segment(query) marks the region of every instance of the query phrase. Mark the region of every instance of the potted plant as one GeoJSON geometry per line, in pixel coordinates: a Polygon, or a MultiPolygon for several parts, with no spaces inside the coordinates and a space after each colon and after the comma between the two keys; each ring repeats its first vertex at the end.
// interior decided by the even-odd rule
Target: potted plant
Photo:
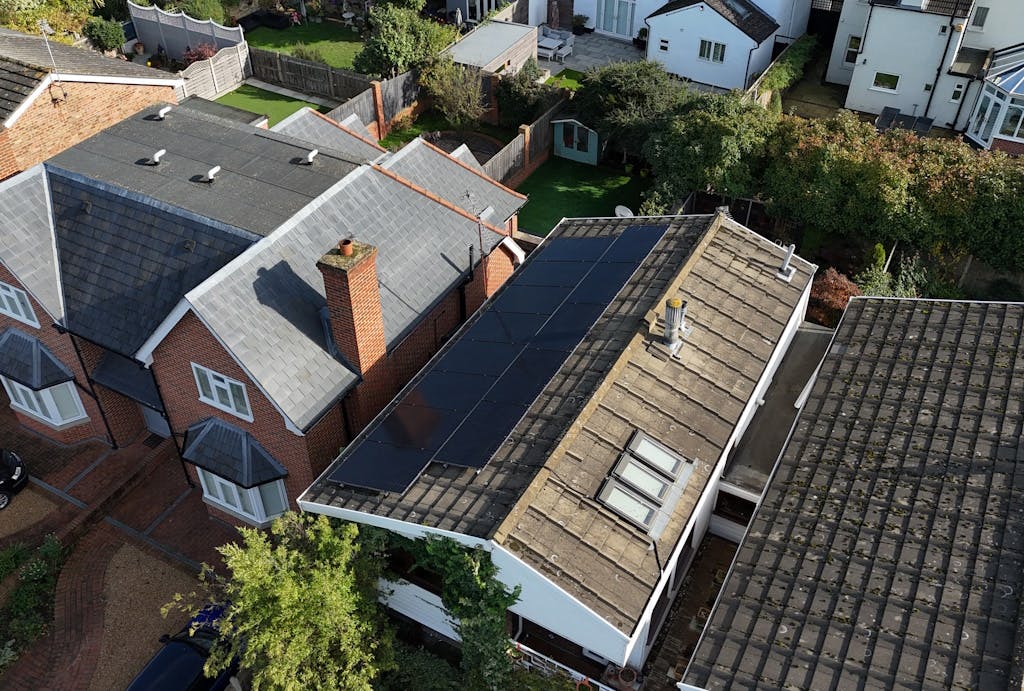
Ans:
{"type": "Polygon", "coordinates": [[[575,35],[582,35],[588,32],[586,25],[589,20],[588,16],[581,14],[574,14],[572,20],[572,33],[575,35]]]}
{"type": "Polygon", "coordinates": [[[632,39],[634,46],[641,50],[646,50],[647,45],[648,31],[647,27],[643,27],[638,30],[637,36],[632,39]]]}

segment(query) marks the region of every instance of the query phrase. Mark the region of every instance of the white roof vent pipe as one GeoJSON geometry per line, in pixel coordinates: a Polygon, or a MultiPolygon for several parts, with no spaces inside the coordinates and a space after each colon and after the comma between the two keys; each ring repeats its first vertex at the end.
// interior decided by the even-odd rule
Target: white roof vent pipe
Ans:
{"type": "Polygon", "coordinates": [[[166,149],[160,149],[153,154],[148,163],[153,166],[159,165],[163,156],[166,154],[166,149]]]}
{"type": "Polygon", "coordinates": [[[319,153],[318,149],[311,149],[307,154],[304,160],[304,165],[312,165],[314,160],[319,153]]]}
{"type": "Polygon", "coordinates": [[[677,353],[682,344],[682,340],[690,335],[692,327],[686,324],[686,313],[687,303],[678,298],[671,298],[666,301],[665,318],[665,327],[663,339],[663,343],[670,349],[673,354],[677,353]]]}
{"type": "Polygon", "coordinates": [[[791,266],[791,261],[794,255],[796,246],[794,244],[790,244],[786,249],[786,254],[782,264],[777,275],[777,277],[787,282],[790,282],[795,274],[796,270],[795,266],[791,266]]]}
{"type": "Polygon", "coordinates": [[[211,168],[202,179],[201,181],[205,183],[209,184],[213,183],[216,175],[221,171],[221,167],[219,165],[211,168]]]}
{"type": "Polygon", "coordinates": [[[172,106],[165,106],[160,109],[157,114],[157,120],[164,120],[168,113],[172,110],[172,106]]]}

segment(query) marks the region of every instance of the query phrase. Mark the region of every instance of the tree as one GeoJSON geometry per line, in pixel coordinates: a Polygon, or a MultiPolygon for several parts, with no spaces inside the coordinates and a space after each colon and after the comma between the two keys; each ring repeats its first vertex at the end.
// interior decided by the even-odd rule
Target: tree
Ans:
{"type": "Polygon", "coordinates": [[[775,127],[775,119],[761,107],[736,95],[700,94],[677,105],[661,127],[651,134],[643,150],[655,176],[657,194],[668,203],[683,198],[694,190],[709,191],[732,197],[754,196],[760,188],[760,178],[765,166],[767,140],[775,127]]]}
{"type": "Polygon", "coordinates": [[[688,92],[680,83],[673,80],[657,62],[640,61],[634,62],[615,63],[586,72],[573,100],[575,110],[585,116],[589,124],[593,125],[610,144],[626,153],[640,151],[664,114],[686,97],[688,92]]]}
{"type": "Polygon", "coordinates": [[[219,548],[231,577],[219,580],[206,569],[201,576],[201,597],[193,593],[192,601],[179,595],[165,609],[176,607],[194,614],[204,602],[220,602],[226,610],[219,622],[222,637],[207,662],[205,672],[211,675],[226,668],[235,656],[253,673],[253,689],[326,689],[369,691],[379,674],[393,666],[392,637],[377,603],[377,587],[382,561],[376,544],[359,538],[359,529],[353,524],[332,524],[325,516],[287,513],[272,523],[269,535],[262,530],[242,528],[242,545],[230,544],[219,548]]]}
{"type": "Polygon", "coordinates": [[[517,127],[522,124],[533,122],[542,110],[553,104],[555,91],[545,85],[537,83],[542,75],[535,59],[530,58],[516,74],[504,77],[500,80],[496,89],[496,95],[499,111],[499,119],[502,125],[510,127],[517,127]]]}
{"type": "Polygon", "coordinates": [[[365,42],[362,50],[354,58],[354,68],[363,74],[391,77],[424,64],[437,55],[455,39],[456,27],[443,25],[422,18],[414,11],[391,4],[374,5],[370,11],[370,23],[373,29],[371,36],[365,42]]]}
{"type": "Polygon", "coordinates": [[[847,277],[830,267],[813,281],[807,312],[808,320],[830,327],[836,326],[851,297],[860,295],[859,287],[847,277]]]}
{"type": "Polygon", "coordinates": [[[90,17],[83,30],[84,35],[90,40],[95,47],[103,51],[118,50],[125,42],[125,35],[121,23],[116,21],[106,20],[99,17],[90,17]]]}
{"type": "Polygon", "coordinates": [[[485,110],[481,102],[481,75],[479,70],[456,64],[450,55],[442,55],[435,59],[422,69],[419,80],[420,86],[432,96],[435,107],[455,129],[460,130],[478,120],[485,110]]]}

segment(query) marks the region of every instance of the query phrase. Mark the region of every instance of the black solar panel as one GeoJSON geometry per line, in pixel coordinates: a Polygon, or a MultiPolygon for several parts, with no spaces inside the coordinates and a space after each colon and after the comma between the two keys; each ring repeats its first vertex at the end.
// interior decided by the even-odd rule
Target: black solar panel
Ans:
{"type": "Polygon", "coordinates": [[[334,483],[390,492],[404,492],[430,461],[479,469],[485,466],[528,409],[667,230],[665,226],[631,226],[617,237],[587,238],[556,238],[544,243],[489,307],[431,368],[363,442],[359,443],[329,478],[334,483]]]}

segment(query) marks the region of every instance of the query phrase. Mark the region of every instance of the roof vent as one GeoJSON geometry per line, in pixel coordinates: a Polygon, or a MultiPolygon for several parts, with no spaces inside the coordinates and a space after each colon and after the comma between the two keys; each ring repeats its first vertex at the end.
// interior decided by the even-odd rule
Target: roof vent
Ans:
{"type": "Polygon", "coordinates": [[[219,165],[215,166],[208,170],[206,174],[200,181],[207,184],[212,184],[214,180],[216,175],[220,172],[221,168],[219,165]]]}
{"type": "Polygon", "coordinates": [[[308,152],[303,161],[304,165],[312,165],[315,158],[319,153],[318,149],[313,149],[308,152]]]}
{"type": "Polygon", "coordinates": [[[688,326],[685,319],[687,303],[678,298],[671,298],[666,301],[665,320],[665,329],[663,339],[664,344],[669,347],[673,354],[677,353],[682,344],[682,339],[688,337],[692,331],[692,327],[688,326]]]}
{"type": "Polygon", "coordinates": [[[155,166],[160,164],[162,158],[166,153],[166,149],[161,149],[156,151],[153,155],[147,162],[148,166],[149,165],[155,166]]]}
{"type": "Polygon", "coordinates": [[[795,251],[795,244],[791,244],[785,249],[787,250],[782,265],[779,270],[777,277],[789,283],[795,274],[796,268],[790,264],[795,251]]]}
{"type": "Polygon", "coordinates": [[[158,112],[156,116],[158,120],[164,120],[168,113],[172,110],[172,106],[163,106],[158,112]]]}

